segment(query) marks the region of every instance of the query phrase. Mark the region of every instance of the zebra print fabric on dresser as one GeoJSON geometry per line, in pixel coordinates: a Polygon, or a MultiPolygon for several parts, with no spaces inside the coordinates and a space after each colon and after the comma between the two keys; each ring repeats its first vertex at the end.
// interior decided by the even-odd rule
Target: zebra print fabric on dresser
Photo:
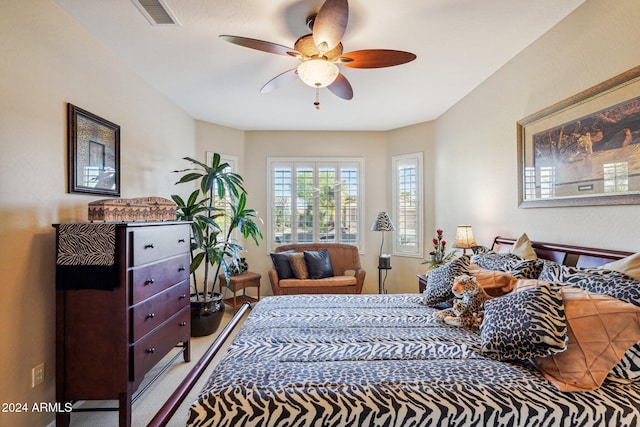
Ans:
{"type": "Polygon", "coordinates": [[[561,393],[527,362],[502,362],[485,357],[480,353],[480,339],[477,331],[444,325],[435,321],[432,314],[435,310],[421,304],[422,294],[406,295],[301,295],[264,298],[257,304],[209,379],[197,401],[192,404],[188,416],[188,426],[508,426],[640,426],[640,383],[616,384],[607,382],[594,392],[561,393]]]}
{"type": "Polygon", "coordinates": [[[85,265],[96,265],[109,266],[114,264],[115,260],[115,243],[116,239],[115,235],[116,225],[111,223],[72,223],[59,225],[57,256],[56,261],[57,265],[71,265],[76,266],[85,265]]]}
{"type": "Polygon", "coordinates": [[[115,252],[116,248],[116,224],[110,223],[69,223],[58,225],[57,237],[56,270],[56,286],[60,289],[88,289],[113,290],[116,282],[117,269],[115,252]]]}

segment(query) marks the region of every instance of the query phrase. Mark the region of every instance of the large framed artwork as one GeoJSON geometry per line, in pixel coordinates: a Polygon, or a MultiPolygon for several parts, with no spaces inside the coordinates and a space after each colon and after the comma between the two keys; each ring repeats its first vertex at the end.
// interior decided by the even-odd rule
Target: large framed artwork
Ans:
{"type": "Polygon", "coordinates": [[[523,208],[540,207],[629,204],[640,204],[640,70],[639,66],[521,120],[517,122],[518,156],[519,206],[523,208]]]}
{"type": "Polygon", "coordinates": [[[120,196],[120,126],[73,105],[68,103],[68,144],[69,160],[68,167],[69,193],[84,193],[120,196]]]}

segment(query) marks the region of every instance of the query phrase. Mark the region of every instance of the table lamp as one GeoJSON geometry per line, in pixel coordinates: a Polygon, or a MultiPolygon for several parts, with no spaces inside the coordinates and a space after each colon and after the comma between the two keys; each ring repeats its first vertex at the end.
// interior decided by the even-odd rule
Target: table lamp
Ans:
{"type": "Polygon", "coordinates": [[[456,234],[454,246],[456,248],[463,249],[463,255],[466,254],[466,250],[473,247],[477,245],[474,238],[471,225],[459,225],[456,230],[456,234]]]}

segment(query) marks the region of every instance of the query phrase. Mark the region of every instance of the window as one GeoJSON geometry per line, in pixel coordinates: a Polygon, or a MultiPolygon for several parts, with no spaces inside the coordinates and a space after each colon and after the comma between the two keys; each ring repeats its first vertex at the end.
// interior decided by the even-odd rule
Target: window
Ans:
{"type": "Polygon", "coordinates": [[[604,186],[604,193],[623,192],[627,192],[629,188],[628,183],[628,162],[616,162],[616,163],[603,164],[604,186]]]}
{"type": "Polygon", "coordinates": [[[540,198],[551,198],[555,197],[555,192],[556,176],[554,167],[540,167],[539,171],[540,173],[540,198]]]}
{"type": "Polygon", "coordinates": [[[525,185],[524,194],[524,200],[532,200],[536,198],[536,184],[535,167],[526,167],[524,171],[524,187],[525,185]]]}
{"type": "Polygon", "coordinates": [[[363,197],[362,187],[364,163],[362,159],[268,159],[269,167],[269,181],[268,185],[271,209],[267,213],[268,228],[267,237],[271,248],[283,244],[317,242],[331,242],[352,244],[361,247],[361,233],[363,197]]]}
{"type": "Polygon", "coordinates": [[[392,217],[396,230],[394,234],[393,251],[394,255],[414,257],[423,257],[422,233],[423,227],[422,187],[423,183],[422,172],[422,153],[416,153],[392,157],[392,190],[393,204],[392,217]]]}

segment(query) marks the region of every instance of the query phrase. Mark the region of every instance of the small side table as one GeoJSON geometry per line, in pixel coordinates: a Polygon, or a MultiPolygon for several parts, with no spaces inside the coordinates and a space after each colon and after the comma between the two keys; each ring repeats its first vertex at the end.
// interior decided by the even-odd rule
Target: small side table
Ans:
{"type": "Polygon", "coordinates": [[[245,302],[249,302],[251,303],[258,302],[260,298],[261,275],[256,273],[248,271],[237,275],[230,276],[228,284],[224,274],[219,275],[221,287],[226,287],[233,292],[233,297],[224,299],[224,303],[233,307],[234,313],[245,302]],[[246,295],[246,289],[251,287],[257,288],[257,296],[256,298],[246,295]],[[242,289],[242,295],[236,295],[242,289]]]}
{"type": "Polygon", "coordinates": [[[383,282],[382,271],[385,270],[389,270],[393,268],[390,266],[386,267],[380,266],[378,266],[379,274],[379,294],[381,294],[385,293],[383,282]]]}
{"type": "Polygon", "coordinates": [[[427,284],[427,275],[425,274],[419,274],[417,276],[419,280],[419,292],[422,293],[426,290],[427,284]]]}

